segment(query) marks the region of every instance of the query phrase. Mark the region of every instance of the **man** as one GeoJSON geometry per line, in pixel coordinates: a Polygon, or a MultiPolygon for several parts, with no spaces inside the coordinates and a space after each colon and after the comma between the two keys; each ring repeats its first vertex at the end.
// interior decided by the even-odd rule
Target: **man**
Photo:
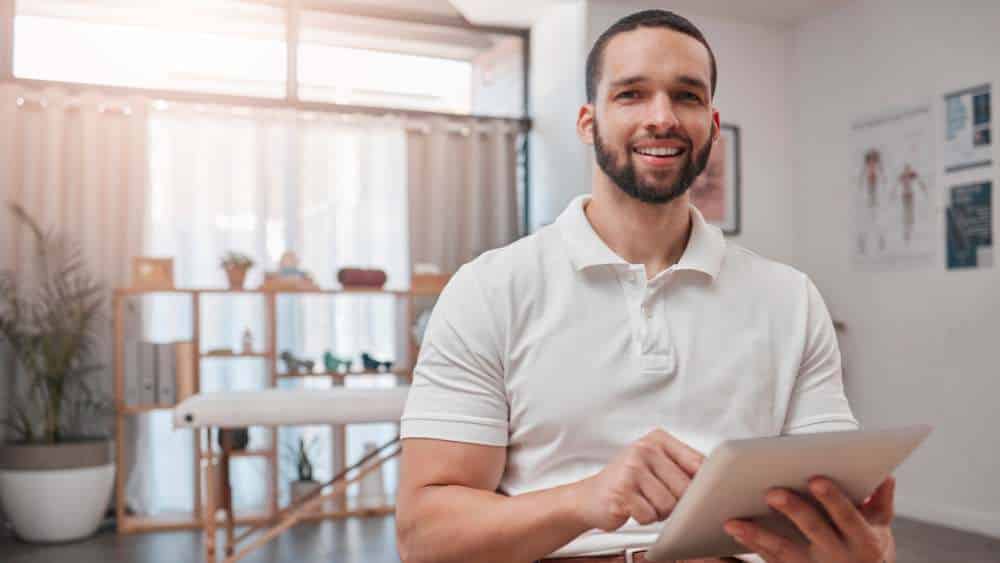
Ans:
{"type": "MultiPolygon", "coordinates": [[[[442,294],[425,334],[402,424],[404,442],[397,516],[398,545],[404,562],[523,562],[564,557],[566,562],[642,561],[636,550],[649,545],[703,461],[703,454],[724,439],[857,428],[842,388],[839,352],[830,317],[814,285],[799,271],[761,258],[728,242],[689,205],[687,189],[705,166],[711,144],[719,133],[719,115],[712,105],[716,79],[714,56],[700,31],[676,14],[659,10],[636,13],[616,23],[597,40],[587,61],[587,103],[578,111],[578,134],[595,149],[592,196],[576,198],[555,223],[507,247],[487,253],[460,269],[442,294]]],[[[859,510],[825,479],[813,483],[829,491],[817,496],[832,516],[832,525],[802,498],[773,490],[767,500],[799,526],[812,543],[801,547],[744,521],[726,525],[752,551],[775,563],[834,562],[873,563],[891,559],[892,480],[888,480],[859,510]]]]}

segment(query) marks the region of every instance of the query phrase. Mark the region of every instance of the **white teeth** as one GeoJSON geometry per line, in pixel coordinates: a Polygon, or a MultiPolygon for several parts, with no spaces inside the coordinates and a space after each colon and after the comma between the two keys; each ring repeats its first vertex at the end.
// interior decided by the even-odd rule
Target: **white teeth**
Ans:
{"type": "Polygon", "coordinates": [[[636,149],[636,152],[644,155],[653,156],[675,156],[681,154],[681,149],[677,148],[649,147],[651,148],[646,148],[636,149]]]}

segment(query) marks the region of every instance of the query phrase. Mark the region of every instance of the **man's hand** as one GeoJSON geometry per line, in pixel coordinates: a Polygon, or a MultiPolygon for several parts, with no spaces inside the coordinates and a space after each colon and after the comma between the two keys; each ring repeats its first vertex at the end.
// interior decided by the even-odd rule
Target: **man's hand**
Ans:
{"type": "Polygon", "coordinates": [[[769,563],[895,563],[895,547],[890,526],[894,515],[894,500],[895,479],[889,476],[859,509],[829,478],[817,477],[810,481],[809,488],[828,513],[833,525],[815,508],[798,495],[788,490],[776,489],[769,492],[766,498],[768,504],[791,520],[809,541],[808,546],[793,542],[750,522],[739,520],[732,520],[726,523],[725,530],[744,546],[760,555],[769,563]]]}
{"type": "Polygon", "coordinates": [[[703,455],[663,430],[654,430],[626,448],[598,474],[578,482],[576,492],[583,521],[592,528],[610,531],[620,528],[631,516],[641,525],[665,519],[671,512],[703,461],[703,455]]]}

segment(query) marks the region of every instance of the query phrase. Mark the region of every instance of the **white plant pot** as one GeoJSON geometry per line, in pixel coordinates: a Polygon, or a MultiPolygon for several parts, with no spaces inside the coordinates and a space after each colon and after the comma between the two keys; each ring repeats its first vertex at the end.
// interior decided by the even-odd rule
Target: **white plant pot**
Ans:
{"type": "MultiPolygon", "coordinates": [[[[94,450],[95,444],[71,444],[63,446],[3,446],[4,452],[0,457],[0,462],[8,461],[0,466],[0,499],[4,512],[10,519],[17,537],[29,542],[67,542],[91,536],[100,524],[110,500],[114,483],[115,467],[104,453],[76,456],[75,464],[90,464],[85,467],[43,469],[23,468],[33,461],[43,460],[43,464],[53,465],[52,458],[71,458],[88,448],[94,450]],[[43,448],[67,449],[53,457],[41,454],[43,448]],[[25,454],[24,448],[37,448],[41,455],[25,454]],[[94,465],[94,460],[105,461],[94,465]]],[[[111,449],[105,445],[104,451],[111,449]]]]}

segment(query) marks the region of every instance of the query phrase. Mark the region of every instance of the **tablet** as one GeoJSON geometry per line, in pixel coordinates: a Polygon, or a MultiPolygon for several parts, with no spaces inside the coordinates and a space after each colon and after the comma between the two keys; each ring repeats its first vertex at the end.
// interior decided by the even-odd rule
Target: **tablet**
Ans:
{"type": "Polygon", "coordinates": [[[665,522],[659,536],[646,555],[649,561],[725,557],[747,552],[747,548],[734,541],[723,529],[724,522],[734,518],[748,519],[796,541],[807,541],[788,519],[768,506],[765,501],[765,493],[775,487],[787,488],[802,494],[819,506],[807,490],[808,479],[818,475],[827,476],[840,486],[857,505],[861,504],[930,433],[931,426],[919,425],[895,429],[846,431],[724,441],[712,451],[665,522]]]}

